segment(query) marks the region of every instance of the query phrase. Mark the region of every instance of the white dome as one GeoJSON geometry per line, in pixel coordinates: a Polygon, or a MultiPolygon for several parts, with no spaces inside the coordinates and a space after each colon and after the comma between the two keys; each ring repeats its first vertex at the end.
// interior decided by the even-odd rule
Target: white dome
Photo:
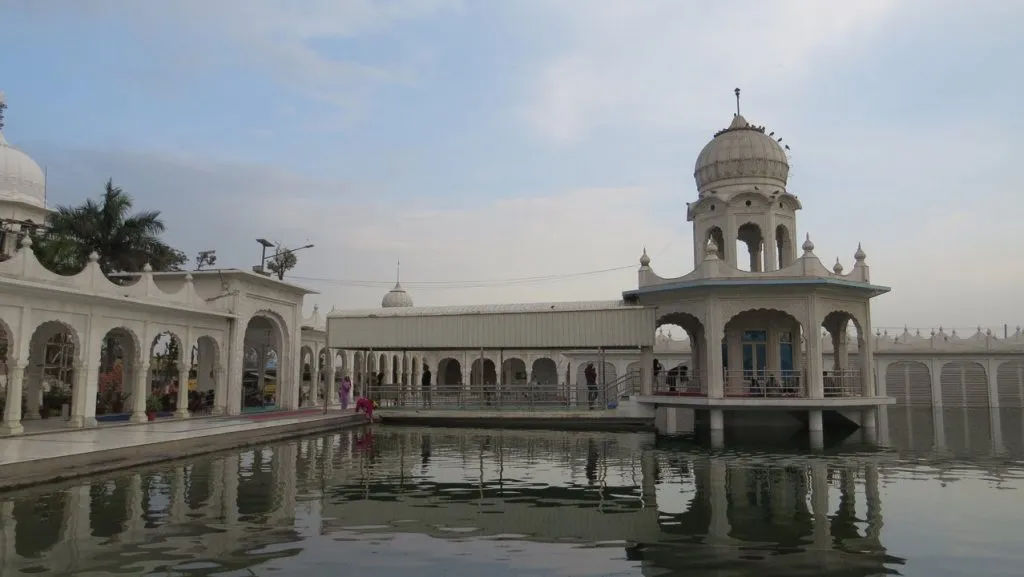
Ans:
{"type": "Polygon", "coordinates": [[[2,133],[3,123],[3,109],[4,101],[3,94],[0,92],[0,201],[16,202],[23,203],[38,207],[45,208],[45,178],[43,172],[37,163],[24,153],[8,144],[2,133]]]}
{"type": "Polygon", "coordinates": [[[382,307],[386,308],[407,307],[413,307],[413,301],[407,292],[401,287],[400,283],[396,283],[395,287],[384,296],[382,300],[382,307]]]}
{"type": "Polygon", "coordinates": [[[764,134],[764,128],[751,126],[742,116],[737,114],[728,128],[716,134],[712,141],[707,144],[698,156],[695,167],[694,176],[699,191],[703,191],[714,183],[729,184],[743,184],[750,183],[772,185],[785,187],[789,169],[787,157],[782,145],[769,135],[764,134]]]}

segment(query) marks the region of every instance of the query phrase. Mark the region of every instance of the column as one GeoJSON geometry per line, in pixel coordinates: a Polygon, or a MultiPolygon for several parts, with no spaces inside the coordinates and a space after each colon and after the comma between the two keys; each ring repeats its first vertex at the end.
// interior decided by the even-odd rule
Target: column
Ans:
{"type": "Polygon", "coordinates": [[[653,375],[653,368],[654,356],[652,347],[641,347],[640,366],[640,395],[652,395],[654,390],[653,375]]]}
{"type": "Polygon", "coordinates": [[[136,423],[145,422],[148,418],[146,414],[146,401],[148,396],[150,364],[147,362],[138,364],[134,372],[135,380],[133,384],[133,390],[131,398],[132,410],[130,421],[136,423]]]}
{"type": "Polygon", "coordinates": [[[885,382],[880,383],[876,376],[874,357],[874,342],[871,336],[870,312],[869,311],[868,318],[858,334],[857,338],[862,388],[862,394],[867,397],[884,396],[878,392],[880,390],[884,392],[885,382]]]}
{"type": "Polygon", "coordinates": [[[807,397],[818,399],[824,398],[824,386],[822,375],[821,328],[816,319],[816,305],[814,296],[809,296],[808,301],[808,312],[804,326],[806,346],[806,374],[803,378],[806,382],[804,390],[807,397]]]}
{"type": "Polygon", "coordinates": [[[77,567],[81,559],[81,549],[88,550],[92,544],[91,511],[91,495],[90,491],[91,485],[82,483],[67,490],[67,500],[65,505],[62,541],[68,544],[69,552],[67,562],[68,567],[77,567]]]}
{"type": "Polygon", "coordinates": [[[335,372],[335,361],[336,351],[329,349],[327,351],[325,367],[326,385],[326,393],[325,401],[327,407],[339,406],[339,399],[337,389],[337,382],[335,372]]]}
{"type": "Polygon", "coordinates": [[[816,547],[823,549],[830,548],[831,539],[828,515],[829,501],[829,488],[827,476],[827,464],[823,462],[814,462],[811,466],[811,501],[813,516],[813,541],[816,547]]]}
{"type": "Polygon", "coordinates": [[[724,329],[719,322],[720,318],[717,302],[712,301],[708,303],[705,330],[706,339],[703,343],[703,351],[704,356],[701,361],[701,365],[707,385],[707,397],[712,398],[724,398],[723,362],[721,345],[724,329]]]}
{"type": "Polygon", "coordinates": [[[226,371],[223,365],[219,365],[214,371],[214,405],[211,411],[211,415],[218,416],[226,414],[226,398],[227,392],[226,371]]]}
{"type": "Polygon", "coordinates": [[[176,523],[181,523],[185,521],[187,512],[186,493],[186,479],[184,466],[176,466],[174,469],[174,475],[172,481],[172,487],[171,500],[169,508],[169,520],[176,523]]]}
{"type": "Polygon", "coordinates": [[[999,362],[995,359],[989,358],[986,369],[986,371],[988,382],[988,401],[989,407],[999,408],[999,399],[997,378],[999,362]]]}
{"type": "Polygon", "coordinates": [[[865,493],[867,506],[866,521],[867,519],[866,538],[877,546],[879,543],[880,536],[883,523],[882,518],[879,485],[879,476],[877,464],[865,464],[865,493]]]}
{"type": "Polygon", "coordinates": [[[711,508],[708,535],[709,542],[719,544],[728,540],[731,529],[728,518],[727,469],[724,460],[712,458],[709,463],[709,490],[710,494],[709,503],[711,508]]]}
{"type": "Polygon", "coordinates": [[[737,391],[746,390],[746,385],[743,381],[742,346],[742,328],[735,327],[733,328],[724,330],[729,366],[729,374],[723,375],[724,381],[724,395],[731,391],[735,392],[737,391]]]}
{"type": "MultiPolygon", "coordinates": [[[[940,405],[932,407],[933,439],[933,443],[936,450],[941,451],[945,451],[947,447],[944,422],[944,408],[940,405]]],[[[908,420],[908,428],[912,431],[912,427],[908,420]]],[[[965,427],[965,431],[969,431],[969,427],[965,427]]]]}
{"type": "Polygon", "coordinates": [[[6,403],[2,423],[0,423],[0,435],[16,435],[23,432],[23,427],[21,423],[21,411],[22,385],[25,365],[16,362],[9,367],[8,381],[7,384],[6,403]]]}
{"type": "Polygon", "coordinates": [[[224,457],[223,476],[223,517],[225,524],[230,526],[236,524],[239,516],[238,507],[239,463],[239,456],[237,452],[224,457]]]}
{"type": "Polygon", "coordinates": [[[98,376],[99,368],[98,364],[87,366],[83,363],[75,363],[73,369],[73,383],[71,415],[68,426],[80,428],[96,426],[97,422],[95,418],[96,400],[96,395],[98,387],[98,376]]]}
{"type": "MultiPolygon", "coordinates": [[[[24,377],[24,388],[26,405],[23,417],[26,420],[37,420],[41,418],[40,412],[41,398],[42,366],[29,366],[24,377]]],[[[73,389],[73,406],[76,407],[80,404],[78,397],[73,389]]],[[[40,356],[44,353],[40,351],[40,356]]]]}
{"type": "Polygon", "coordinates": [[[930,363],[931,388],[932,406],[935,407],[942,407],[943,403],[941,383],[941,377],[942,367],[944,363],[939,359],[933,358],[930,363]]]}
{"type": "Polygon", "coordinates": [[[15,574],[16,570],[14,565],[16,557],[16,521],[13,514],[13,510],[14,504],[13,500],[0,501],[0,573],[7,574],[15,574]]]}
{"type": "Polygon", "coordinates": [[[139,539],[141,535],[145,530],[146,523],[144,505],[144,493],[141,473],[134,473],[130,476],[128,487],[126,492],[128,501],[128,517],[125,529],[125,533],[128,535],[130,540],[139,539]]]}
{"type": "Polygon", "coordinates": [[[179,361],[176,364],[178,372],[178,385],[176,409],[174,415],[177,418],[188,418],[190,415],[188,408],[188,404],[189,400],[188,395],[189,390],[188,383],[189,370],[185,362],[179,361]]]}

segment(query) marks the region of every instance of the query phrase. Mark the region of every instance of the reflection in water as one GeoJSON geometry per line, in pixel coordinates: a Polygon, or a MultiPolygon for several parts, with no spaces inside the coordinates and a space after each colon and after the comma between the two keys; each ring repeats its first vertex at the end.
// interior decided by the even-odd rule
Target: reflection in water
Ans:
{"type": "Polygon", "coordinates": [[[507,575],[689,575],[712,574],[803,575],[952,574],[1014,574],[1024,559],[1010,529],[1024,510],[1019,492],[993,489],[1024,489],[1021,461],[1024,436],[1020,411],[890,409],[886,418],[891,449],[844,446],[826,452],[743,450],[716,451],[689,439],[655,439],[652,435],[396,428],[350,431],[222,454],[0,496],[0,575],[140,572],[338,575],[340,562],[348,573],[423,576],[497,571],[507,575]]]}

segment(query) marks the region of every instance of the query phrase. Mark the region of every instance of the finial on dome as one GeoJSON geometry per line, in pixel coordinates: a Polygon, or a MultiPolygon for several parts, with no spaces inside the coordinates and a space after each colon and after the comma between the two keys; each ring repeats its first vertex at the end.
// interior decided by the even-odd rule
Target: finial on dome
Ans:
{"type": "Polygon", "coordinates": [[[861,246],[861,243],[858,243],[858,247],[856,251],[854,256],[856,261],[862,262],[866,259],[866,255],[861,246]]]}
{"type": "Polygon", "coordinates": [[[99,260],[99,255],[97,251],[93,251],[89,254],[88,259],[90,263],[97,263],[99,260]]]}
{"type": "Polygon", "coordinates": [[[737,88],[734,89],[734,92],[736,100],[736,115],[740,117],[740,97],[741,89],[737,87],[737,88]]]}
{"type": "Polygon", "coordinates": [[[640,263],[642,267],[649,267],[651,260],[646,251],[646,246],[643,249],[642,255],[640,258],[640,263]]]}
{"type": "Polygon", "coordinates": [[[142,269],[144,273],[151,273],[153,270],[153,268],[149,262],[147,262],[143,267],[143,269],[142,269]]]}
{"type": "Polygon", "coordinates": [[[835,264],[833,268],[833,272],[837,275],[842,275],[844,269],[837,256],[837,258],[835,264]]]}
{"type": "Polygon", "coordinates": [[[33,242],[30,234],[25,234],[22,238],[19,244],[20,248],[30,248],[33,244],[33,242]]]}
{"type": "Polygon", "coordinates": [[[318,305],[319,304],[314,304],[313,310],[314,314],[318,313],[319,308],[318,305]]]}
{"type": "Polygon", "coordinates": [[[705,250],[705,260],[717,260],[719,248],[713,237],[708,239],[709,240],[705,250]]]}
{"type": "Polygon", "coordinates": [[[814,248],[814,243],[810,240],[809,233],[807,233],[805,242],[803,243],[802,248],[805,253],[812,253],[814,248]]]}

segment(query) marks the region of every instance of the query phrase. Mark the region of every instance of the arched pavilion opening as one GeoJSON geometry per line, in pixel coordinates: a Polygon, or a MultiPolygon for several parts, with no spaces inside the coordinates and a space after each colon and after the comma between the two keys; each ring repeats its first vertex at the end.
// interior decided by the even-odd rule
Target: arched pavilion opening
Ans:
{"type": "Polygon", "coordinates": [[[244,348],[242,392],[242,411],[258,411],[275,409],[281,406],[281,393],[280,380],[282,376],[281,367],[281,352],[285,346],[283,329],[277,320],[265,314],[256,314],[250,320],[246,328],[244,340],[244,348]]]}
{"type": "Polygon", "coordinates": [[[657,320],[657,329],[667,329],[674,334],[677,330],[686,335],[691,347],[691,362],[676,364],[670,367],[661,366],[657,374],[652,374],[654,381],[653,391],[657,394],[684,395],[707,395],[707,371],[703,370],[702,361],[706,348],[706,336],[704,326],[696,316],[683,312],[673,312],[664,315],[657,320]]]}
{"type": "Polygon", "coordinates": [[[803,327],[795,317],[786,312],[773,309],[750,309],[737,314],[726,322],[722,353],[725,381],[725,395],[735,397],[807,397],[807,388],[803,368],[802,350],[803,327]]]}

